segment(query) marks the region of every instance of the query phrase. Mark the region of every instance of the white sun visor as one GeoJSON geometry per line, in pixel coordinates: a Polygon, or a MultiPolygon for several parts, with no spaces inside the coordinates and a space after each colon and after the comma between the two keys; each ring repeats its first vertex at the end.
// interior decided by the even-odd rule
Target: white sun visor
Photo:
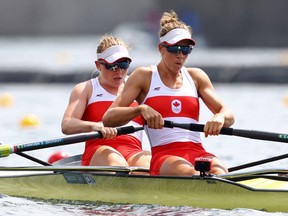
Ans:
{"type": "Polygon", "coordinates": [[[161,37],[160,38],[160,42],[163,43],[170,45],[173,45],[179,42],[179,41],[186,40],[190,40],[192,45],[194,46],[195,45],[195,41],[192,38],[190,32],[182,28],[177,28],[168,32],[165,36],[161,37]]]}
{"type": "Polygon", "coordinates": [[[127,48],[123,46],[119,45],[115,45],[108,48],[101,53],[97,53],[97,59],[100,60],[104,60],[108,63],[113,63],[120,59],[124,58],[128,58],[131,62],[132,61],[129,55],[127,48]]]}

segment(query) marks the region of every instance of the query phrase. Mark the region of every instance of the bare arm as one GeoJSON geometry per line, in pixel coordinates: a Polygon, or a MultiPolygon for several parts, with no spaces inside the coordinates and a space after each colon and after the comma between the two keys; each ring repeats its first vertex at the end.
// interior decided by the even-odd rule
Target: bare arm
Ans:
{"type": "Polygon", "coordinates": [[[105,138],[110,138],[115,136],[117,132],[111,128],[104,128],[102,122],[96,122],[84,121],[81,119],[86,108],[89,99],[92,86],[90,81],[80,83],[75,86],[71,92],[68,105],[62,119],[61,127],[64,134],[71,134],[87,132],[96,131],[101,131],[105,138]]]}
{"type": "Polygon", "coordinates": [[[105,113],[103,118],[103,122],[105,126],[119,126],[127,123],[137,116],[141,114],[147,123],[148,127],[155,128],[162,128],[164,124],[162,117],[159,113],[150,107],[146,105],[139,105],[135,107],[129,107],[130,104],[135,100],[140,104],[144,99],[149,89],[151,78],[151,73],[150,68],[139,68],[134,71],[129,78],[125,84],[125,86],[122,92],[113,103],[106,113],[105,113]]]}
{"type": "Polygon", "coordinates": [[[199,95],[205,104],[214,115],[205,125],[204,129],[206,138],[209,135],[217,135],[219,134],[222,127],[229,127],[234,124],[235,119],[233,114],[229,108],[225,106],[221,99],[218,97],[210,80],[206,73],[200,69],[196,68],[190,68],[189,71],[190,74],[193,78],[195,82],[199,95]]]}

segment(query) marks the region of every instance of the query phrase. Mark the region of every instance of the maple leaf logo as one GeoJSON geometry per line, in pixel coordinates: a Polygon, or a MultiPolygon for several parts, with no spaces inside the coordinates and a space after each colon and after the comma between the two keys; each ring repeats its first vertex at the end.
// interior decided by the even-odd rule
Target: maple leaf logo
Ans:
{"type": "Polygon", "coordinates": [[[175,101],[173,104],[173,106],[177,107],[181,104],[177,101],[175,101]]]}
{"type": "Polygon", "coordinates": [[[175,101],[174,99],[171,103],[171,108],[173,113],[179,114],[180,113],[182,108],[182,104],[180,100],[175,99],[175,101]]]}

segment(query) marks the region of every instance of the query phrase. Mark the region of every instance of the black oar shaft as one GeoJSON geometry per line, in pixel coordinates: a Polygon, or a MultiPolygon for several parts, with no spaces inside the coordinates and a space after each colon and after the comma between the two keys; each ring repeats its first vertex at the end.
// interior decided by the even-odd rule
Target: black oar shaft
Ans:
{"type": "Polygon", "coordinates": [[[257,161],[248,163],[241,165],[229,168],[228,171],[230,172],[239,170],[247,168],[254,166],[255,166],[267,163],[272,162],[279,160],[284,159],[288,157],[288,154],[284,154],[282,155],[281,155],[270,158],[257,161]]]}
{"type": "MultiPolygon", "coordinates": [[[[270,141],[283,142],[288,143],[288,134],[281,134],[269,132],[250,130],[237,129],[229,128],[222,128],[220,132],[220,134],[227,135],[236,136],[254,139],[265,140],[270,141]]],[[[165,127],[171,128],[176,127],[189,130],[192,131],[204,132],[204,126],[203,124],[185,123],[175,123],[172,121],[165,121],[164,126],[165,127]]]]}
{"type": "MultiPolygon", "coordinates": [[[[58,146],[76,143],[83,142],[89,140],[103,137],[101,132],[96,132],[84,134],[79,134],[71,136],[64,137],[53,139],[35,142],[23,144],[18,145],[14,146],[14,152],[18,152],[34,150],[45,148],[58,146]]],[[[126,127],[122,127],[116,128],[117,130],[117,135],[121,135],[135,132],[143,129],[143,127],[139,127],[127,126],[126,127]]]]}
{"type": "Polygon", "coordinates": [[[269,132],[260,131],[252,130],[246,130],[234,129],[232,135],[237,136],[249,138],[253,139],[257,139],[264,140],[280,142],[284,142],[288,143],[288,134],[281,134],[269,132]]]}
{"type": "MultiPolygon", "coordinates": [[[[169,121],[165,120],[164,123],[164,127],[166,127],[171,128],[176,127],[189,130],[191,131],[204,132],[204,126],[203,124],[185,123],[176,123],[172,121],[169,121]]],[[[220,133],[222,134],[229,135],[233,135],[233,129],[231,128],[222,128],[222,129],[220,133]]]]}
{"type": "Polygon", "coordinates": [[[51,166],[51,164],[39,159],[26,154],[22,152],[20,152],[16,153],[16,154],[25,158],[32,161],[40,164],[46,166],[51,166]]]}
{"type": "MultiPolygon", "coordinates": [[[[15,146],[5,145],[0,145],[0,157],[4,157],[8,156],[12,153],[17,153],[25,151],[29,151],[34,150],[46,148],[53,147],[70,144],[82,142],[93,139],[101,138],[103,137],[101,133],[102,132],[90,132],[92,133],[80,134],[79,134],[63,137],[47,140],[28,143],[16,145],[15,146]]],[[[143,130],[143,127],[125,126],[123,127],[116,128],[117,130],[117,135],[120,135],[132,133],[141,130],[143,130]]]]}
{"type": "Polygon", "coordinates": [[[25,151],[37,150],[38,149],[53,147],[69,144],[77,143],[85,141],[91,139],[101,138],[102,136],[103,135],[99,132],[94,132],[90,134],[84,134],[73,136],[69,136],[60,138],[50,139],[51,140],[38,141],[29,143],[21,144],[14,146],[14,153],[25,151]]]}

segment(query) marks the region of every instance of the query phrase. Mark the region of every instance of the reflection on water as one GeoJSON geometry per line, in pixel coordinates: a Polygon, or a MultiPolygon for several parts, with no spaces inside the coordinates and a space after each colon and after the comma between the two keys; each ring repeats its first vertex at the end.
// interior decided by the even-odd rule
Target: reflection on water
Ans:
{"type": "Polygon", "coordinates": [[[65,201],[59,202],[55,202],[17,198],[13,198],[8,196],[2,195],[0,198],[0,204],[2,215],[18,215],[24,216],[39,215],[48,216],[52,215],[57,216],[67,216],[98,215],[130,215],[128,216],[157,215],[165,216],[176,215],[180,216],[189,215],[194,216],[198,215],[213,216],[217,215],[222,216],[252,216],[287,216],[288,214],[284,213],[270,213],[247,209],[242,209],[242,208],[230,210],[210,209],[205,209],[182,206],[176,207],[152,205],[131,205],[125,204],[121,205],[117,204],[112,205],[99,203],[66,203],[65,201]]]}

